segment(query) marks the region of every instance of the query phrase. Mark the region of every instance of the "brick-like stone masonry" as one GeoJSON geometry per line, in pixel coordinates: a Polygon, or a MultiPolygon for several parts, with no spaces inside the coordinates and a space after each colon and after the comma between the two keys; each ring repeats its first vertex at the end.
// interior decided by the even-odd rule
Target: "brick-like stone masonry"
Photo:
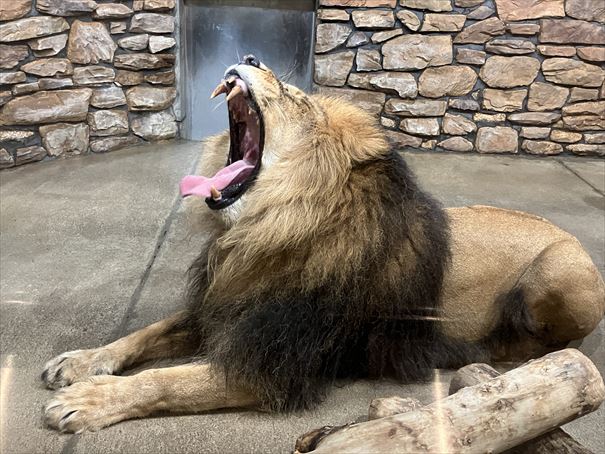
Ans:
{"type": "Polygon", "coordinates": [[[402,147],[463,152],[496,153],[526,153],[534,155],[558,155],[565,152],[585,156],[605,156],[605,0],[320,0],[315,51],[315,81],[320,92],[349,99],[377,115],[392,141],[402,147]]]}
{"type": "Polygon", "coordinates": [[[0,169],[48,158],[95,152],[105,152],[142,142],[174,138],[178,133],[178,126],[171,108],[176,96],[174,64],[175,60],[175,0],[123,0],[118,3],[90,0],[0,0],[0,122],[0,169]]]}

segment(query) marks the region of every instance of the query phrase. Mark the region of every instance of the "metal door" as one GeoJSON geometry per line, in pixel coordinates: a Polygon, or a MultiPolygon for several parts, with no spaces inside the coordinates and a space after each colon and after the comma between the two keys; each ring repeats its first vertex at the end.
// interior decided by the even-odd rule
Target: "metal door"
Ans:
{"type": "Polygon", "coordinates": [[[181,36],[181,109],[184,116],[181,132],[183,138],[197,140],[218,132],[228,127],[226,107],[222,97],[209,101],[209,95],[221,79],[226,68],[247,54],[254,54],[277,74],[291,83],[305,90],[310,90],[312,83],[312,61],[314,37],[315,0],[185,0],[180,12],[181,36]]]}

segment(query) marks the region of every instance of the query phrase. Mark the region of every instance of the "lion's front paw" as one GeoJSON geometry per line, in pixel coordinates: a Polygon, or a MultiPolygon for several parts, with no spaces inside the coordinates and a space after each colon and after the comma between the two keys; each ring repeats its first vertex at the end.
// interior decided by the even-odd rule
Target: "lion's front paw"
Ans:
{"type": "Polygon", "coordinates": [[[93,349],[89,350],[78,350],[64,353],[47,362],[42,373],[41,378],[47,387],[51,389],[55,389],[67,386],[84,380],[91,376],[98,375],[107,375],[116,372],[117,368],[116,362],[112,360],[110,353],[101,349],[93,349]]]}
{"type": "Polygon", "coordinates": [[[54,398],[44,409],[44,420],[47,425],[62,432],[68,432],[79,433],[87,430],[94,431],[128,418],[128,402],[124,397],[120,384],[129,377],[99,376],[90,379],[90,381],[77,383],[57,392],[54,398]]]}

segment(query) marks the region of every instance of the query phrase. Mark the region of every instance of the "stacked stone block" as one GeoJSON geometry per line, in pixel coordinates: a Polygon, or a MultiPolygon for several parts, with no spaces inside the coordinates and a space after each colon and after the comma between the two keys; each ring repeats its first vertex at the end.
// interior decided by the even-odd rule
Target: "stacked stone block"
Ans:
{"type": "Polygon", "coordinates": [[[601,0],[320,0],[316,33],[315,80],[321,93],[347,98],[378,116],[390,139],[398,146],[461,152],[498,153],[524,153],[543,156],[570,153],[585,156],[605,156],[605,2],[601,0]]]}
{"type": "Polygon", "coordinates": [[[175,0],[121,0],[118,4],[100,0],[7,0],[0,3],[0,169],[53,157],[77,155],[89,152],[106,152],[141,142],[173,138],[178,134],[178,126],[171,108],[176,96],[174,64],[175,60],[175,0]]]}

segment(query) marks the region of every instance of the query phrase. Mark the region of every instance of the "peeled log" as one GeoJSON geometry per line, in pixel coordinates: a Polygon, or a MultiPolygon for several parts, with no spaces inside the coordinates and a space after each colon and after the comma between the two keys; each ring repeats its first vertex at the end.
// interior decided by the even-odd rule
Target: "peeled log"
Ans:
{"type": "Polygon", "coordinates": [[[575,349],[565,349],[532,361],[484,383],[462,389],[453,395],[418,410],[345,427],[323,438],[312,453],[420,452],[455,452],[459,453],[502,452],[534,438],[552,429],[597,409],[605,397],[605,386],[597,369],[587,357],[575,349]]]}
{"type": "MultiPolygon", "coordinates": [[[[593,452],[583,446],[561,429],[557,428],[541,436],[506,451],[506,454],[550,454],[554,453],[561,454],[593,454],[593,452]]],[[[472,386],[485,382],[500,375],[500,373],[487,364],[477,363],[468,365],[458,370],[452,379],[450,385],[449,392],[450,396],[465,387],[472,386]]]]}
{"type": "Polygon", "coordinates": [[[422,405],[420,401],[414,398],[394,396],[393,397],[373,399],[369,407],[368,419],[372,420],[386,417],[411,411],[416,410],[422,407],[422,405]]]}

